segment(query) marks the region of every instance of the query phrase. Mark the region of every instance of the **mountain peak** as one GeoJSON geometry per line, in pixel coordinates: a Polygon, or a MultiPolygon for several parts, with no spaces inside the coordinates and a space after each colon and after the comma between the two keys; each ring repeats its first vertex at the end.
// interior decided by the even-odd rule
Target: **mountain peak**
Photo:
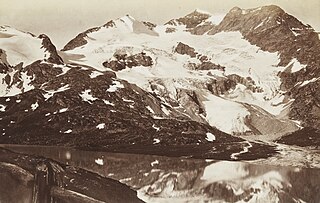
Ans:
{"type": "Polygon", "coordinates": [[[125,16],[118,18],[121,20],[127,21],[127,20],[131,21],[135,21],[136,19],[129,14],[126,14],[125,16]]]}
{"type": "Polygon", "coordinates": [[[195,9],[194,11],[190,13],[183,17],[177,19],[173,19],[166,23],[167,26],[167,24],[174,25],[185,25],[187,29],[188,28],[193,28],[195,27],[206,20],[212,16],[211,14],[205,11],[203,11],[199,9],[195,9]]]}
{"type": "Polygon", "coordinates": [[[193,13],[203,14],[207,15],[211,15],[209,16],[213,15],[209,12],[202,10],[198,8],[194,10],[193,13]]]}
{"type": "Polygon", "coordinates": [[[255,8],[247,9],[243,9],[238,7],[234,7],[228,12],[231,14],[239,14],[244,15],[251,14],[255,14],[259,12],[264,13],[275,14],[284,13],[284,10],[279,7],[280,6],[272,5],[266,5],[268,6],[264,6],[255,8]]]}

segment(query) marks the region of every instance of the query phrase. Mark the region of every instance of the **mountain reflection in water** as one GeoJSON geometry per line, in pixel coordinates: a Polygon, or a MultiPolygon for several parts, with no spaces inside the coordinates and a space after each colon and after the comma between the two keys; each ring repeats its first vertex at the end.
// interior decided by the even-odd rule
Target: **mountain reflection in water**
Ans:
{"type": "MultiPolygon", "coordinates": [[[[119,181],[128,185],[138,192],[139,197],[146,202],[255,202],[320,202],[320,170],[294,167],[285,167],[249,164],[244,162],[234,162],[178,158],[172,158],[148,155],[121,154],[113,153],[86,151],[57,147],[22,146],[6,145],[5,148],[18,152],[38,155],[58,161],[63,163],[82,168],[119,181]]],[[[1,179],[10,182],[10,179],[1,179]]]]}

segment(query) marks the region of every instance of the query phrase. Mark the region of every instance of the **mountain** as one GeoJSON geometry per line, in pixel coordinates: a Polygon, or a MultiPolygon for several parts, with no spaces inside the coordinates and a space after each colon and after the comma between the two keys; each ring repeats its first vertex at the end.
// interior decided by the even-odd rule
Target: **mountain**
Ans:
{"type": "Polygon", "coordinates": [[[155,93],[169,104],[175,103],[182,107],[182,111],[196,121],[207,123],[227,133],[238,135],[243,134],[270,134],[291,132],[300,129],[286,113],[292,102],[281,88],[281,78],[278,74],[286,70],[286,66],[279,65],[281,61],[276,53],[265,51],[245,39],[240,31],[225,31],[221,28],[228,20],[228,13],[219,25],[214,25],[212,15],[197,10],[181,18],[171,20],[164,25],[155,25],[151,26],[127,16],[109,22],[103,26],[95,28],[80,34],[68,43],[64,49],[65,60],[74,63],[78,63],[91,66],[99,70],[114,70],[118,77],[135,84],[147,91],[155,93]],[[212,28],[202,35],[195,35],[193,30],[205,24],[212,28]],[[145,32],[137,32],[136,24],[142,25],[138,30],[147,30],[153,33],[145,32]],[[210,35],[214,30],[219,30],[214,35],[210,35]],[[228,112],[224,108],[233,109],[228,112]]]}
{"type": "MultiPolygon", "coordinates": [[[[61,145],[89,149],[123,152],[236,160],[251,160],[274,156],[278,153],[278,144],[269,141],[278,141],[285,144],[295,145],[290,136],[301,137],[305,128],[317,131],[319,119],[317,92],[319,53],[319,38],[317,33],[309,26],[302,23],[276,6],[266,6],[254,9],[246,9],[234,8],[224,16],[215,16],[198,9],[183,17],[171,20],[163,25],[140,21],[129,15],[108,22],[101,26],[92,28],[79,34],[58,51],[47,36],[41,34],[39,37],[7,27],[1,27],[0,40],[2,81],[0,103],[0,115],[1,143],[16,144],[61,145]],[[285,135],[288,139],[279,139],[285,135]],[[252,141],[259,139],[264,141],[252,141]]],[[[303,146],[314,146],[314,140],[301,139],[306,140],[303,146]]],[[[311,137],[318,140],[319,136],[311,137]]]]}
{"type": "Polygon", "coordinates": [[[242,10],[238,8],[232,9],[226,16],[223,22],[216,28],[210,31],[209,35],[223,31],[239,31],[250,43],[259,46],[262,50],[279,54],[280,60],[278,66],[283,66],[287,68],[279,74],[281,81],[281,90],[286,92],[285,94],[289,99],[293,101],[290,107],[288,114],[289,118],[301,121],[303,126],[309,126],[314,128],[318,128],[319,124],[318,90],[319,86],[317,81],[319,76],[320,54],[320,42],[317,32],[309,25],[305,25],[294,17],[286,13],[280,8],[276,6],[267,6],[256,9],[242,10]]]}
{"type": "Polygon", "coordinates": [[[1,81],[0,88],[0,96],[10,95],[14,95],[20,93],[25,92],[31,89],[31,86],[27,83],[29,83],[31,79],[31,75],[26,75],[24,71],[25,67],[33,63],[38,60],[43,60],[44,62],[53,63],[57,65],[64,64],[61,58],[58,54],[55,47],[52,43],[48,36],[42,34],[37,37],[30,33],[20,31],[8,26],[0,26],[0,77],[1,81]]]}
{"type": "MultiPolygon", "coordinates": [[[[177,156],[214,157],[218,159],[253,159],[252,155],[248,156],[239,154],[248,145],[260,153],[257,157],[267,157],[275,152],[274,147],[254,142],[249,143],[240,138],[230,136],[207,124],[192,119],[179,108],[179,104],[172,101],[168,102],[154,93],[146,91],[136,85],[117,78],[115,73],[111,71],[100,71],[95,68],[85,65],[64,63],[60,57],[56,57],[57,61],[51,60],[52,57],[46,58],[41,58],[39,53],[39,58],[27,65],[19,64],[15,66],[8,64],[9,69],[2,74],[4,78],[9,77],[10,83],[3,82],[4,91],[0,101],[0,113],[1,143],[16,144],[62,145],[66,146],[124,152],[149,153],[177,156]],[[213,147],[218,151],[212,152],[213,147]]],[[[46,42],[48,48],[44,49],[44,54],[58,53],[48,37],[37,38],[30,34],[16,31],[16,36],[27,36],[33,41],[41,41],[46,42]]],[[[151,60],[142,53],[132,58],[132,63],[136,60],[151,60]]],[[[126,25],[130,24],[122,19],[122,29],[133,30],[126,25]]],[[[6,40],[10,42],[11,38],[2,38],[4,45],[6,40]]],[[[20,47],[27,46],[24,44],[15,44],[20,47]]],[[[8,54],[9,48],[5,47],[8,54]]]]}

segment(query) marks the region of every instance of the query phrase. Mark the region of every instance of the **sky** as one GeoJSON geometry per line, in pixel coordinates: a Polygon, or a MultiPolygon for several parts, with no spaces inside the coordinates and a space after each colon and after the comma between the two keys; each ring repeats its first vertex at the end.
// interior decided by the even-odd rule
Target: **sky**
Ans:
{"type": "Polygon", "coordinates": [[[318,31],[320,31],[320,0],[218,0],[122,0],[0,0],[0,25],[8,25],[24,31],[27,31],[37,35],[43,33],[47,34],[59,49],[78,34],[89,28],[102,25],[110,20],[129,14],[138,20],[148,21],[159,24],[167,22],[171,19],[181,17],[193,11],[197,8],[215,14],[222,14],[226,13],[232,8],[236,6],[243,8],[253,8],[265,5],[278,5],[290,14],[296,17],[304,23],[309,24],[318,31]]]}

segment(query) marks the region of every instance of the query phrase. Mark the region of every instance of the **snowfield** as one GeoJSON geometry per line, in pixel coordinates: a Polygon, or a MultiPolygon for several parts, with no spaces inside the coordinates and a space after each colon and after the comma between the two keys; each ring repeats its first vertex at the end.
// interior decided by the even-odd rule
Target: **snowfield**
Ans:
{"type": "Polygon", "coordinates": [[[49,53],[45,51],[42,47],[42,39],[37,38],[30,34],[22,32],[8,26],[0,26],[0,48],[6,52],[7,58],[8,63],[13,66],[17,65],[22,62],[24,66],[26,66],[32,63],[37,60],[41,60],[49,57],[49,53]]]}

